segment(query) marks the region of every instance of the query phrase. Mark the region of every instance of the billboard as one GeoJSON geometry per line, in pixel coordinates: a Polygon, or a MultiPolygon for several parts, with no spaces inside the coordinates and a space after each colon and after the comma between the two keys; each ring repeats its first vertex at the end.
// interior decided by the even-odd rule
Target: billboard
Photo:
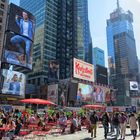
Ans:
{"type": "Polygon", "coordinates": [[[94,69],[93,65],[85,62],[81,60],[74,58],[73,74],[73,77],[76,78],[85,80],[94,82],[94,69]]]}
{"type": "Polygon", "coordinates": [[[130,90],[133,91],[138,91],[138,82],[134,81],[130,81],[130,90]]]}
{"type": "Polygon", "coordinates": [[[14,33],[9,32],[7,33],[6,34],[6,39],[4,55],[3,61],[7,63],[13,64],[29,68],[30,69],[32,69],[32,49],[31,49],[33,44],[34,43],[30,40],[24,37],[19,35],[15,35],[14,33]]]}
{"type": "Polygon", "coordinates": [[[92,100],[93,90],[93,86],[81,83],[78,83],[77,97],[77,102],[79,103],[86,102],[90,102],[91,104],[92,100]]]}
{"type": "Polygon", "coordinates": [[[55,85],[49,85],[48,88],[47,98],[48,100],[54,102],[52,103],[58,104],[58,84],[53,84],[55,85]]]}
{"type": "Polygon", "coordinates": [[[58,64],[57,60],[50,60],[49,63],[48,78],[48,81],[51,82],[53,82],[58,81],[59,77],[59,62],[58,64]]]}
{"type": "Polygon", "coordinates": [[[10,4],[10,7],[8,19],[8,23],[7,30],[5,36],[5,43],[4,45],[5,49],[4,53],[4,57],[3,61],[7,63],[13,64],[25,67],[31,69],[32,69],[32,48],[34,37],[35,23],[35,19],[33,15],[27,11],[13,4],[10,4]]]}
{"type": "Polygon", "coordinates": [[[24,9],[23,9],[20,7],[11,3],[10,5],[9,16],[8,21],[8,25],[7,30],[15,33],[15,34],[23,36],[33,41],[34,40],[35,26],[35,17],[29,12],[24,9]]]}
{"type": "Polygon", "coordinates": [[[107,68],[104,67],[99,65],[96,65],[96,77],[97,83],[104,84],[104,85],[108,85],[108,79],[107,68]]]}
{"type": "Polygon", "coordinates": [[[25,81],[26,83],[25,79],[25,75],[19,72],[14,71],[10,70],[3,69],[2,72],[3,79],[2,94],[9,94],[17,96],[23,96],[24,98],[25,92],[25,81]]]}

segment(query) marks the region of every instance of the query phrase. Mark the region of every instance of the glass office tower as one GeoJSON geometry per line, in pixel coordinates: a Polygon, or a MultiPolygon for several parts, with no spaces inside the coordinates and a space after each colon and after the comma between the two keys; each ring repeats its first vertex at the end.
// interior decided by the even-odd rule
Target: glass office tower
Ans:
{"type": "Polygon", "coordinates": [[[99,65],[105,67],[105,61],[104,50],[101,49],[97,47],[93,48],[93,64],[95,65],[99,65]]]}
{"type": "Polygon", "coordinates": [[[86,0],[76,0],[77,2],[77,29],[78,49],[78,55],[79,59],[81,59],[87,62],[92,63],[92,43],[91,38],[89,25],[88,14],[88,1],[86,0]]]}
{"type": "Polygon", "coordinates": [[[71,73],[70,69],[71,61],[74,56],[75,58],[77,54],[76,27],[77,27],[76,22],[77,18],[76,17],[76,2],[73,0],[21,0],[20,2],[20,6],[34,14],[36,18],[36,26],[35,39],[33,49],[33,70],[32,72],[28,74],[28,82],[33,84],[38,85],[44,84],[48,82],[48,69],[49,69],[48,65],[50,60],[57,60],[60,66],[59,67],[59,78],[62,79],[69,78],[71,73]]]}
{"type": "Polygon", "coordinates": [[[133,24],[132,26],[133,20],[133,15],[130,11],[124,12],[122,8],[120,8],[119,3],[119,1],[117,1],[117,9],[110,14],[110,19],[107,20],[107,25],[106,29],[107,35],[108,58],[109,68],[110,81],[110,85],[114,86],[114,87],[117,91],[118,103],[117,101],[118,105],[130,105],[130,101],[129,94],[126,93],[129,93],[129,81],[136,81],[138,72],[138,63],[136,49],[134,34],[133,29],[133,24]]]}

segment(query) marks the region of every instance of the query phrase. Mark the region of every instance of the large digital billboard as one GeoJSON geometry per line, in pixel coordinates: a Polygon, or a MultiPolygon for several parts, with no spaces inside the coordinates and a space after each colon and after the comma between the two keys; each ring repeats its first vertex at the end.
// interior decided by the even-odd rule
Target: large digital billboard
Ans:
{"type": "Polygon", "coordinates": [[[85,62],[81,60],[74,58],[73,62],[74,60],[73,73],[73,77],[80,79],[86,80],[89,81],[94,82],[94,69],[93,65],[85,62]]]}
{"type": "Polygon", "coordinates": [[[47,98],[48,100],[54,102],[52,103],[58,104],[58,84],[53,84],[55,85],[49,85],[48,88],[47,98]]]}
{"type": "Polygon", "coordinates": [[[4,57],[3,61],[7,63],[13,64],[25,67],[31,69],[32,69],[32,46],[34,38],[35,23],[35,19],[33,15],[27,11],[13,4],[10,4],[10,8],[8,18],[8,25],[6,30],[4,47],[5,49],[4,53],[4,57]]]}
{"type": "Polygon", "coordinates": [[[85,84],[81,83],[78,84],[77,97],[77,102],[81,103],[82,102],[92,102],[93,92],[93,87],[90,85],[85,84]]]}
{"type": "Polygon", "coordinates": [[[33,41],[34,39],[35,23],[35,17],[29,12],[16,5],[12,4],[10,4],[9,16],[8,21],[8,25],[7,30],[10,31],[14,32],[16,34],[24,36],[29,39],[33,41]]]}
{"type": "Polygon", "coordinates": [[[2,72],[3,85],[2,88],[2,94],[9,94],[17,96],[21,96],[24,97],[25,93],[25,81],[26,83],[25,79],[25,75],[19,72],[14,71],[10,70],[3,69],[2,72]]]}
{"type": "Polygon", "coordinates": [[[32,41],[24,37],[19,35],[15,35],[14,33],[9,32],[7,33],[6,34],[6,39],[4,55],[3,61],[8,63],[17,65],[29,68],[30,69],[32,69],[32,45],[33,45],[32,41]]]}

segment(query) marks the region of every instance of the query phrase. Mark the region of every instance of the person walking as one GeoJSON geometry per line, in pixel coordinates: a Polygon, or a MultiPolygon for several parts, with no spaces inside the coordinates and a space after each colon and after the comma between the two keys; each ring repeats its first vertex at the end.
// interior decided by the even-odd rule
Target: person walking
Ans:
{"type": "Polygon", "coordinates": [[[120,129],[121,135],[121,139],[125,139],[126,127],[127,122],[127,118],[125,114],[123,113],[121,113],[120,120],[120,129]]]}
{"type": "Polygon", "coordinates": [[[120,125],[119,118],[119,114],[117,112],[113,118],[113,124],[114,128],[116,131],[116,140],[119,136],[120,130],[119,126],[120,128],[119,123],[120,125]]]}
{"type": "Polygon", "coordinates": [[[131,132],[133,136],[133,140],[137,139],[136,138],[137,132],[137,122],[136,118],[133,113],[132,113],[129,120],[130,128],[131,132]]]}
{"type": "Polygon", "coordinates": [[[139,114],[137,119],[139,128],[139,133],[140,131],[140,114],[139,114]]]}
{"type": "Polygon", "coordinates": [[[102,122],[104,129],[104,135],[105,139],[107,139],[107,135],[109,131],[109,117],[107,113],[107,111],[102,117],[102,122]]]}
{"type": "Polygon", "coordinates": [[[97,126],[98,118],[96,114],[96,112],[92,112],[94,113],[90,116],[91,130],[91,137],[93,137],[93,130],[94,132],[94,138],[96,138],[97,126]]]}

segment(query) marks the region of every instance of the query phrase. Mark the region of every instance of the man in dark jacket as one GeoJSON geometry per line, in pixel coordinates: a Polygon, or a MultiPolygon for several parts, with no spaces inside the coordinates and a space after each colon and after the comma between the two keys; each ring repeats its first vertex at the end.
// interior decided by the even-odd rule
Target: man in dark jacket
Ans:
{"type": "Polygon", "coordinates": [[[93,137],[93,130],[94,132],[94,138],[96,138],[96,134],[97,126],[98,118],[96,114],[96,112],[92,112],[94,113],[90,116],[91,130],[91,137],[93,137]]]}
{"type": "Polygon", "coordinates": [[[109,131],[109,118],[107,112],[102,116],[102,122],[104,129],[104,135],[105,139],[107,139],[107,135],[109,131]]]}

